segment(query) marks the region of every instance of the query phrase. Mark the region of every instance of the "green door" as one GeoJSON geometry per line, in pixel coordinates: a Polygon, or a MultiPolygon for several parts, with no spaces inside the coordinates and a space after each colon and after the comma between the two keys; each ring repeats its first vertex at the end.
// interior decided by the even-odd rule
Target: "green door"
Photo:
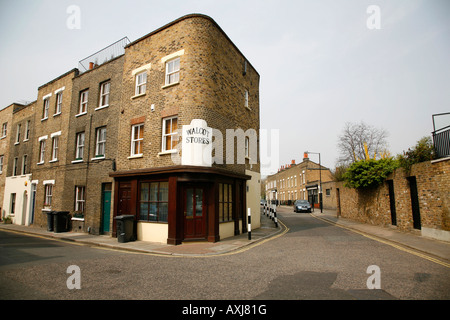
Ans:
{"type": "Polygon", "coordinates": [[[102,185],[102,229],[103,233],[111,231],[110,230],[110,222],[111,200],[111,194],[112,184],[110,183],[105,183],[103,184],[102,185]]]}

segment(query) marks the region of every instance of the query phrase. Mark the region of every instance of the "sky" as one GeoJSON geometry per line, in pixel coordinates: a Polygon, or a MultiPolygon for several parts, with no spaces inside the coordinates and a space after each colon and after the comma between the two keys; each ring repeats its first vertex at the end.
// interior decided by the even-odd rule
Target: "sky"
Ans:
{"type": "MultiPolygon", "coordinates": [[[[261,141],[261,154],[271,156],[262,163],[262,175],[275,173],[279,166],[302,161],[304,151],[320,153],[322,165],[334,170],[339,155],[338,138],[346,122],[362,122],[387,131],[390,154],[396,155],[413,146],[424,136],[430,136],[433,129],[432,115],[450,111],[450,1],[446,0],[258,0],[194,0],[155,1],[151,0],[97,0],[93,1],[59,0],[48,1],[30,0],[0,1],[0,110],[14,102],[36,101],[38,87],[78,66],[79,61],[125,36],[133,41],[186,14],[195,13],[206,14],[215,20],[258,72],[260,76],[260,128],[266,131],[268,136],[278,132],[278,139],[261,141]],[[79,9],[79,20],[74,20],[73,6],[79,9]]],[[[441,126],[450,125],[450,117],[436,117],[441,126]]],[[[318,162],[318,155],[311,153],[309,159],[318,162]]]]}

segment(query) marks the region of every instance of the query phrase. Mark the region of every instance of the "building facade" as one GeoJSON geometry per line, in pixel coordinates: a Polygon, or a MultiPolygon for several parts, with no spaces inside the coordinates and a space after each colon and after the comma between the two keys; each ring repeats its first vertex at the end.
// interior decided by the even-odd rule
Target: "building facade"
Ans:
{"type": "MultiPolygon", "coordinates": [[[[268,176],[265,183],[266,200],[272,203],[275,201],[282,205],[293,205],[294,200],[307,200],[316,207],[318,208],[320,204],[319,197],[321,183],[324,191],[324,185],[327,185],[327,190],[333,187],[329,185],[333,180],[331,172],[328,168],[322,166],[312,161],[308,157],[304,157],[302,162],[297,164],[292,160],[291,164],[287,165],[281,167],[276,174],[268,176]]],[[[324,200],[327,197],[331,197],[331,192],[327,192],[323,193],[323,203],[332,206],[333,202],[324,200]]]]}
{"type": "Polygon", "coordinates": [[[203,15],[191,14],[180,18],[125,46],[122,52],[104,63],[92,62],[84,73],[75,68],[39,88],[31,119],[32,131],[30,162],[29,192],[33,194],[35,213],[31,221],[34,225],[46,227],[48,213],[52,211],[70,211],[72,230],[100,234],[117,235],[115,216],[132,215],[135,222],[135,231],[138,239],[176,244],[190,240],[216,241],[247,231],[247,212],[253,212],[252,226],[259,227],[259,205],[260,173],[258,144],[259,138],[259,74],[212,18],[203,15]]]}

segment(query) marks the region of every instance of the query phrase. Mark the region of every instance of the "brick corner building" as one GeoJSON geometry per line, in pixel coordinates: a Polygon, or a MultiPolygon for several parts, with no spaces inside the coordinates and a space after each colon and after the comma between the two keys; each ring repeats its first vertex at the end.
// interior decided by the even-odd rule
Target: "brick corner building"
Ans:
{"type": "Polygon", "coordinates": [[[133,215],[136,239],[177,244],[190,240],[218,241],[247,231],[247,211],[253,212],[252,227],[259,227],[260,170],[258,145],[259,137],[259,74],[213,19],[202,14],[190,14],[171,22],[131,43],[125,38],[81,61],[78,69],[73,69],[39,87],[36,102],[13,113],[11,106],[0,112],[5,134],[0,141],[0,187],[11,185],[2,204],[16,218],[14,223],[45,227],[50,212],[65,211],[70,213],[70,230],[117,236],[116,216],[133,215]],[[28,135],[29,140],[17,142],[15,137],[28,135]],[[12,176],[16,184],[7,184],[7,174],[12,176]],[[17,175],[20,168],[26,170],[17,178],[12,171],[17,175]]]}

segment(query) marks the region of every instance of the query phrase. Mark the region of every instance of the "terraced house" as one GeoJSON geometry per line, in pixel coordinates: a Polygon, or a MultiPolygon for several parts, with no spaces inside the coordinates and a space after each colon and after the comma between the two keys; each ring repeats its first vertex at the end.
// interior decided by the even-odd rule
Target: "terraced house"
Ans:
{"type": "Polygon", "coordinates": [[[179,18],[133,42],[121,41],[81,61],[78,69],[73,69],[39,88],[31,123],[33,135],[30,156],[30,192],[35,196],[29,198],[35,213],[32,222],[36,225],[46,227],[46,211],[70,211],[72,230],[116,236],[116,215],[133,215],[137,239],[177,244],[190,240],[217,241],[246,231],[247,210],[256,213],[251,224],[259,227],[259,206],[260,172],[258,143],[259,139],[259,74],[213,19],[205,15],[193,14],[179,18]]]}

